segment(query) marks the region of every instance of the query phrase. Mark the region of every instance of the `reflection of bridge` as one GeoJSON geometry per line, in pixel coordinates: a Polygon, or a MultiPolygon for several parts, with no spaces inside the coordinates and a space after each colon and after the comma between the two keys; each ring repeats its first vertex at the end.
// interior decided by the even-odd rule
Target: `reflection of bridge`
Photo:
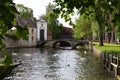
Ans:
{"type": "Polygon", "coordinates": [[[68,39],[58,39],[60,40],[56,40],[42,41],[38,41],[37,43],[38,47],[42,47],[46,45],[47,46],[55,48],[58,47],[65,47],[63,46],[67,47],[71,47],[72,49],[76,49],[78,45],[79,46],[80,45],[81,46],[85,46],[89,44],[89,41],[87,40],[82,40],[68,39]]]}

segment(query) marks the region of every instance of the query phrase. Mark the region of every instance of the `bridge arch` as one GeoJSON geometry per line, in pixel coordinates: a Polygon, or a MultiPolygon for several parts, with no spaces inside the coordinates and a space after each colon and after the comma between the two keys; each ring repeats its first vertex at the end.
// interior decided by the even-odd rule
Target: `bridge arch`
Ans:
{"type": "Polygon", "coordinates": [[[67,41],[61,40],[57,41],[55,41],[52,45],[53,48],[62,47],[72,47],[71,43],[67,41]]]}
{"type": "Polygon", "coordinates": [[[84,47],[83,46],[85,47],[87,45],[84,43],[77,43],[71,48],[73,49],[77,49],[78,46],[84,47]]]}

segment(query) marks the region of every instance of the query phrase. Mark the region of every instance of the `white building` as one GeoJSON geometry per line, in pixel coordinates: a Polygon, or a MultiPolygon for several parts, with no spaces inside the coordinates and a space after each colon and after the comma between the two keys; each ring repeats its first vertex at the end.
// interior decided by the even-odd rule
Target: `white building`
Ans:
{"type": "Polygon", "coordinates": [[[37,21],[37,41],[40,41],[47,40],[47,22],[44,20],[41,19],[37,21]]]}

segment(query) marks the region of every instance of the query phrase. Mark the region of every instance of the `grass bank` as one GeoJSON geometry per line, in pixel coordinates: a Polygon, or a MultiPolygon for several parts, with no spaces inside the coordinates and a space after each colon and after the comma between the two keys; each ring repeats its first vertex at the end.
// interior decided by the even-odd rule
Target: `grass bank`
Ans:
{"type": "Polygon", "coordinates": [[[102,51],[106,51],[108,53],[118,53],[118,56],[120,56],[120,44],[114,44],[108,43],[104,43],[104,46],[99,46],[99,43],[97,42],[93,42],[93,45],[98,49],[102,51]]]}

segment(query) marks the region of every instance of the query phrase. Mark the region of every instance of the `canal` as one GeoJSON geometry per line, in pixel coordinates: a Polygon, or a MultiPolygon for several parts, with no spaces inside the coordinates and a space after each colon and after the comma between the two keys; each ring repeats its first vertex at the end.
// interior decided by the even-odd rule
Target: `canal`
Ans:
{"type": "Polygon", "coordinates": [[[8,49],[6,52],[12,53],[14,63],[15,62],[19,62],[20,60],[23,64],[19,66],[15,69],[13,70],[12,74],[5,78],[4,80],[114,80],[110,78],[104,70],[101,65],[100,62],[99,58],[94,55],[93,52],[86,50],[64,50],[60,49],[44,48],[21,48],[19,49],[8,49]]]}

